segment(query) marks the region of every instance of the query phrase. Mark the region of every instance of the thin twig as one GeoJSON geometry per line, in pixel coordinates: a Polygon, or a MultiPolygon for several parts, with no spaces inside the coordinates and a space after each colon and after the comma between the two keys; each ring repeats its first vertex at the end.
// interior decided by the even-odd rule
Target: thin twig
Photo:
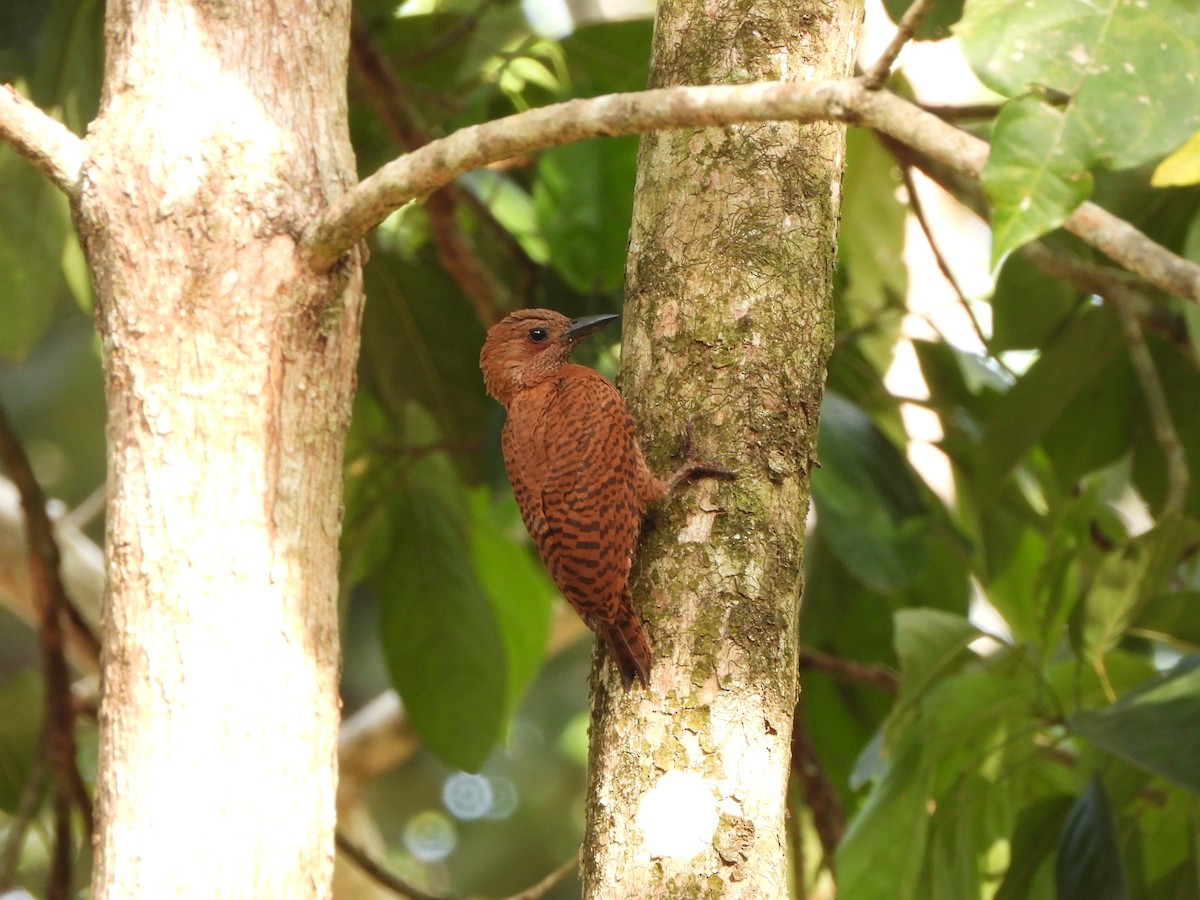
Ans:
{"type": "Polygon", "coordinates": [[[824,852],[824,864],[831,868],[846,826],[845,814],[837,791],[820,761],[808,736],[802,713],[802,706],[798,704],[794,722],[791,748],[793,772],[800,781],[804,792],[806,803],[813,817],[813,823],[824,852]]]}
{"type": "MultiPolygon", "coordinates": [[[[945,279],[949,283],[968,319],[982,347],[987,351],[990,344],[961,286],[936,240],[917,191],[916,183],[912,176],[912,166],[901,164],[901,172],[908,195],[910,206],[935,260],[937,266],[945,279]]],[[[995,363],[1011,377],[1015,379],[1016,375],[1000,357],[990,354],[995,363]]]]}
{"type": "MultiPolygon", "coordinates": [[[[508,292],[484,263],[459,226],[457,210],[462,201],[462,193],[455,184],[447,184],[429,195],[425,204],[431,236],[443,269],[454,279],[475,308],[477,316],[486,327],[494,324],[509,306],[508,292]]],[[[421,133],[411,122],[411,116],[401,100],[405,95],[387,61],[372,39],[369,30],[356,15],[352,20],[350,64],[353,72],[366,91],[367,99],[398,145],[407,152],[428,143],[428,136],[421,133]]]]}
{"type": "Polygon", "coordinates": [[[861,663],[829,654],[811,647],[801,647],[799,671],[815,670],[839,680],[872,685],[892,693],[898,692],[899,677],[895,671],[886,667],[861,663]]]}
{"type": "Polygon", "coordinates": [[[864,84],[871,90],[879,89],[886,81],[904,46],[913,38],[920,23],[938,0],[914,0],[897,23],[897,30],[890,43],[877,60],[866,72],[863,78],[864,84]]]}
{"type": "Polygon", "coordinates": [[[503,900],[539,900],[579,868],[580,861],[578,853],[576,854],[542,879],[530,887],[508,897],[503,900]]]}
{"type": "Polygon", "coordinates": [[[359,847],[339,832],[335,832],[335,843],[338,850],[349,859],[366,875],[383,887],[400,896],[410,898],[410,900],[448,900],[447,895],[436,895],[427,893],[405,881],[374,860],[366,851],[359,847]]]}
{"type": "Polygon", "coordinates": [[[105,511],[107,498],[107,488],[106,484],[101,484],[82,502],[69,511],[61,520],[76,529],[83,530],[105,511]]]}
{"type": "MultiPolygon", "coordinates": [[[[72,803],[81,811],[89,843],[92,833],[92,804],[77,765],[73,709],[69,672],[64,652],[63,620],[69,606],[60,571],[60,552],[46,508],[45,497],[31,467],[27,456],[4,411],[0,407],[0,457],[20,495],[25,518],[31,586],[40,617],[39,629],[45,685],[45,714],[53,763],[55,793],[56,839],[70,841],[69,810],[72,803]]],[[[54,851],[55,867],[51,875],[52,892],[62,883],[70,884],[70,846],[54,851]]]]}
{"type": "Polygon", "coordinates": [[[1130,357],[1151,421],[1156,439],[1165,458],[1167,471],[1167,492],[1160,519],[1166,521],[1177,519],[1183,514],[1189,490],[1190,478],[1185,452],[1173,422],[1165,391],[1152,357],[1146,344],[1133,301],[1121,291],[1111,291],[1105,296],[1114,306],[1121,321],[1130,357]]]}

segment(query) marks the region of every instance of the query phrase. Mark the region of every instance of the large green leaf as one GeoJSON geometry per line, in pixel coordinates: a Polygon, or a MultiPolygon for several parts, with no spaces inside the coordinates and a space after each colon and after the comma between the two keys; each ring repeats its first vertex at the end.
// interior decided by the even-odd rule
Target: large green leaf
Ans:
{"type": "Polygon", "coordinates": [[[916,579],[924,565],[931,515],[908,462],[863,411],[835,393],[827,392],[822,409],[819,449],[821,468],[813,472],[813,494],[819,525],[830,547],[856,576],[879,591],[894,590],[916,579]]]}
{"type": "Polygon", "coordinates": [[[1081,634],[1085,658],[1094,665],[1124,638],[1138,610],[1147,599],[1163,591],[1181,559],[1191,555],[1200,537],[1200,529],[1189,520],[1175,521],[1161,524],[1105,555],[1091,579],[1085,600],[1081,634]]]}
{"type": "Polygon", "coordinates": [[[993,496],[1005,478],[1050,430],[1073,400],[1092,385],[1108,360],[1122,345],[1120,329],[1114,315],[1106,308],[1092,308],[1074,319],[1043,351],[1037,362],[996,404],[979,445],[976,488],[982,498],[993,496]]]}
{"type": "Polygon", "coordinates": [[[507,662],[509,713],[543,663],[552,606],[557,594],[543,566],[530,552],[515,501],[507,491],[498,507],[491,500],[491,491],[481,487],[470,491],[471,543],[474,565],[480,581],[493,607],[494,614],[504,642],[507,662]]]}
{"type": "Polygon", "coordinates": [[[1176,147],[1200,126],[1200,98],[1193,77],[1200,68],[1200,7],[1171,0],[1106,0],[1093,4],[1056,0],[1028,3],[1021,0],[975,0],[956,29],[973,70],[991,88],[1012,98],[1046,87],[1068,98],[1060,110],[1031,95],[1004,112],[993,136],[993,146],[984,181],[995,208],[996,237],[993,252],[996,260],[1023,242],[1055,227],[1091,189],[1086,170],[1099,162],[1119,168],[1139,165],[1176,147]]]}
{"type": "MultiPolygon", "coordinates": [[[[474,573],[465,496],[445,456],[437,452],[420,455],[408,465],[391,499],[389,514],[391,555],[369,580],[379,597],[384,654],[391,676],[405,703],[411,722],[437,757],[458,768],[477,771],[503,732],[512,704],[506,642],[491,601],[474,573]]],[[[410,439],[429,441],[437,433],[423,412],[411,406],[407,431],[410,439]]]]}
{"type": "MultiPolygon", "coordinates": [[[[950,36],[950,28],[963,16],[964,0],[938,0],[921,21],[915,33],[916,40],[939,40],[950,36]]],[[[884,6],[892,22],[899,22],[902,16],[912,4],[910,0],[885,0],[884,6]]]]}
{"type": "Polygon", "coordinates": [[[1038,895],[1035,888],[1052,853],[1066,817],[1073,806],[1073,799],[1065,795],[1054,795],[1028,804],[1020,811],[1010,844],[1010,862],[993,900],[1027,900],[1038,895]]]}
{"type": "Polygon", "coordinates": [[[637,146],[637,138],[605,138],[571,143],[545,151],[540,158],[533,192],[541,231],[550,248],[550,263],[570,286],[580,293],[609,293],[619,288],[623,281],[626,248],[632,212],[637,146]]]}
{"type": "Polygon", "coordinates": [[[1098,778],[1093,778],[1068,815],[1059,842],[1056,872],[1057,900],[1124,900],[1127,896],[1124,868],[1122,864],[1116,826],[1106,792],[1098,778]]]}
{"type": "Polygon", "coordinates": [[[1145,604],[1135,617],[1130,629],[1132,633],[1163,641],[1192,652],[1200,652],[1200,591],[1176,591],[1157,596],[1145,604]]]}
{"type": "Polygon", "coordinates": [[[927,805],[929,794],[928,777],[921,768],[919,740],[908,740],[897,751],[881,778],[873,787],[865,802],[850,820],[845,834],[837,849],[838,896],[850,900],[909,900],[915,896],[929,831],[927,805]]]}
{"type": "Polygon", "coordinates": [[[927,689],[931,683],[965,658],[967,645],[980,636],[980,631],[962,616],[934,609],[902,609],[895,614],[895,642],[901,668],[901,697],[911,699],[927,689]]]}
{"type": "Polygon", "coordinates": [[[1087,169],[1091,160],[1086,146],[1070,128],[1070,120],[1065,113],[1031,96],[1007,104],[1000,112],[992,134],[992,148],[982,175],[982,182],[992,205],[992,261],[995,266],[1011,251],[1057,227],[1092,192],[1093,180],[1087,169]]]}
{"type": "Polygon", "coordinates": [[[43,176],[6,146],[0,146],[0,323],[0,357],[19,359],[25,356],[41,338],[52,320],[63,283],[61,269],[68,242],[74,240],[67,201],[43,176]]]}
{"type": "MultiPolygon", "coordinates": [[[[847,134],[846,171],[839,242],[835,301],[839,334],[854,333],[853,349],[868,359],[880,374],[889,367],[903,317],[908,275],[903,256],[907,207],[896,196],[901,183],[893,160],[871,131],[855,128],[847,134]]],[[[838,365],[837,356],[845,354],[846,347],[839,347],[831,367],[838,365]]]]}
{"type": "Polygon", "coordinates": [[[988,349],[993,353],[1017,349],[1035,349],[1040,347],[1067,318],[1078,301],[1077,292],[1061,279],[1053,278],[1037,269],[1018,255],[1008,257],[1000,269],[991,301],[992,311],[992,333],[988,349]]]}
{"type": "Polygon", "coordinates": [[[1069,724],[1073,731],[1091,740],[1094,744],[1143,768],[1200,793],[1200,657],[1191,657],[1166,676],[1128,693],[1106,708],[1080,711],[1070,718],[1069,724]]]}

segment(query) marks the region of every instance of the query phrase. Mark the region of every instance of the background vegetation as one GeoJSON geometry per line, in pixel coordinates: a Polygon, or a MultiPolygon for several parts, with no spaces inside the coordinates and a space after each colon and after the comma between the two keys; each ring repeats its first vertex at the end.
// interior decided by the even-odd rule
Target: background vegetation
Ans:
{"type": "MultiPolygon", "coordinates": [[[[1200,513],[1200,322],[1195,299],[1169,297],[1115,269],[1056,225],[1087,196],[1180,255],[1200,262],[1200,150],[1164,158],[1200,129],[1200,12],[1177,0],[1098,4],[977,0],[935,5],[922,37],[960,36],[968,62],[997,99],[982,108],[939,110],[994,144],[982,186],[941,178],[964,205],[991,214],[994,288],[961,300],[978,324],[982,353],[939,334],[913,343],[929,396],[900,396],[883,380],[902,337],[909,275],[905,263],[914,166],[936,167],[865,132],[853,132],[845,186],[837,303],[839,335],[824,410],[801,628],[804,688],[793,748],[795,894],[852,898],[1200,897],[1200,571],[1197,554],[1200,513]],[[908,462],[905,403],[936,413],[953,484],[932,484],[908,462]]],[[[393,769],[365,780],[352,808],[367,813],[392,868],[427,889],[503,895],[529,884],[573,855],[581,836],[589,637],[562,609],[522,530],[498,457],[499,409],[484,396],[476,360],[486,326],[512,307],[544,304],[574,315],[619,310],[636,140],[577,143],[466,176],[425,203],[402,208],[372,235],[359,389],[347,460],[343,547],[345,700],[348,717],[394,684],[406,711],[393,769]]],[[[591,22],[555,39],[536,34],[520,4],[499,1],[390,4],[358,2],[349,98],[360,174],[452,129],[546,103],[644,87],[651,22],[591,22]]],[[[0,147],[0,392],[49,495],[84,509],[104,478],[104,414],[87,276],[63,197],[11,151],[0,147]]],[[[80,134],[98,105],[103,5],[95,0],[9,0],[0,11],[0,75],[80,134]]],[[[42,884],[50,837],[38,810],[40,698],[36,639],[24,624],[0,611],[0,829],[31,820],[30,837],[5,855],[0,883],[42,884]]],[[[618,347],[597,342],[590,362],[612,374],[618,347]]],[[[82,724],[81,751],[87,776],[95,739],[82,724]]],[[[104,523],[92,516],[86,531],[99,542],[104,523]]]]}

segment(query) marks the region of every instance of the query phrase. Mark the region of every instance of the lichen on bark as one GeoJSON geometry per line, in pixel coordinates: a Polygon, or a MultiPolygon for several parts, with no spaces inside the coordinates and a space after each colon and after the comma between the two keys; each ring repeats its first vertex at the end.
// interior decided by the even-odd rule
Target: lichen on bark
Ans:
{"type": "MultiPolygon", "coordinates": [[[[656,471],[672,471],[680,433],[691,429],[693,455],[733,467],[738,482],[699,481],[658,512],[642,543],[634,574],[634,600],[646,618],[656,661],[649,689],[624,695],[602,667],[595,681],[584,876],[585,897],[786,896],[784,808],[792,718],[797,692],[797,618],[805,522],[826,362],[833,340],[831,298],[845,133],[837,124],[798,125],[785,122],[649,133],[643,137],[627,268],[621,385],[656,471]],[[720,816],[701,845],[678,855],[656,853],[638,809],[663,776],[674,771],[697,774],[720,816]]],[[[663,0],[658,10],[650,85],[846,77],[861,17],[858,5],[743,1],[719,5],[663,0]]]]}

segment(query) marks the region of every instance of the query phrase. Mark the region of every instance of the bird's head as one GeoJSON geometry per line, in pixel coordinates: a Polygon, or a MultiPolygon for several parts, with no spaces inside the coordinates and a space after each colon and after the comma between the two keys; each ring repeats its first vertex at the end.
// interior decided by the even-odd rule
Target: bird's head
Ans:
{"type": "Polygon", "coordinates": [[[574,346],[584,337],[603,324],[616,319],[616,315],[589,316],[573,320],[553,310],[541,309],[523,309],[510,314],[490,329],[481,352],[480,363],[488,393],[506,406],[520,389],[539,383],[550,377],[567,363],[574,346]]]}

